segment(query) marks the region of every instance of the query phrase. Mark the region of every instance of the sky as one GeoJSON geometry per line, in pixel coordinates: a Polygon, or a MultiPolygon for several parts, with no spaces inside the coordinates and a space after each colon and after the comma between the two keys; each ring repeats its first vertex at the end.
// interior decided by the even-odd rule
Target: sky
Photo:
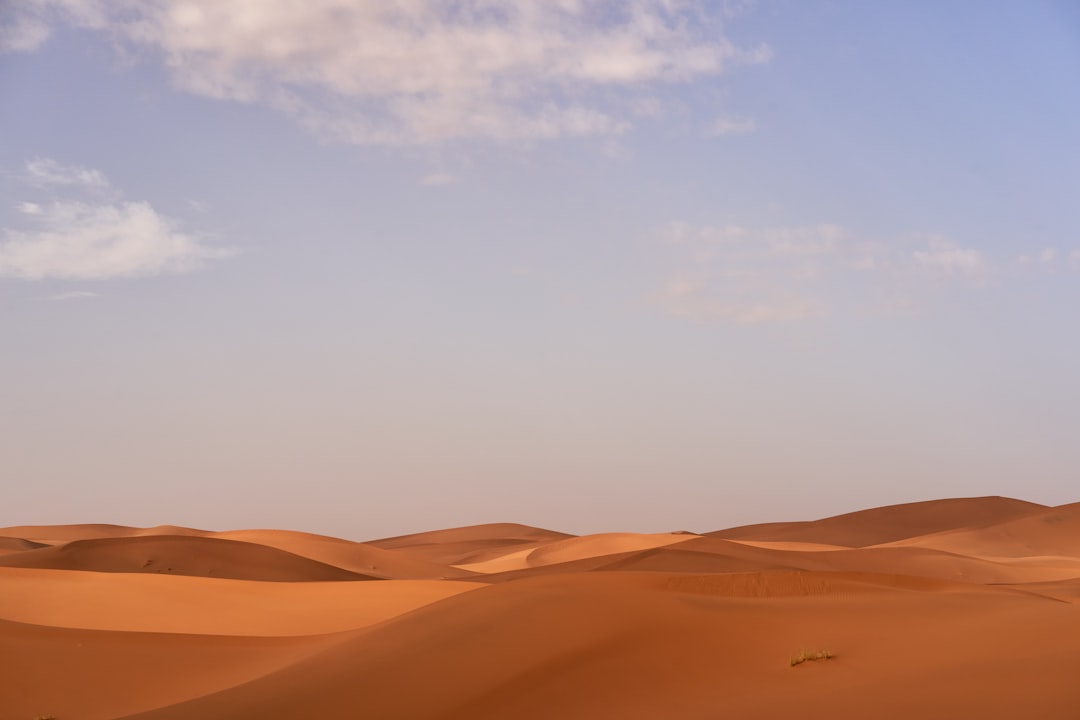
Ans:
{"type": "Polygon", "coordinates": [[[819,517],[879,505],[944,497],[1004,495],[1052,505],[1080,500],[1080,82],[1080,9],[1070,0],[917,2],[620,0],[308,0],[0,0],[0,525],[87,522],[210,528],[281,527],[362,539],[483,522],[520,522],[573,532],[698,530],[755,522],[819,517]]]}

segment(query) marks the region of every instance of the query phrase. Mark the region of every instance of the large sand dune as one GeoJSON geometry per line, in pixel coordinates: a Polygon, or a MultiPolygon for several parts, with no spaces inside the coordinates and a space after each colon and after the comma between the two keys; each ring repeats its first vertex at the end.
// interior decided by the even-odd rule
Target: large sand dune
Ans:
{"type": "Polygon", "coordinates": [[[54,715],[57,720],[276,719],[343,717],[393,719],[618,718],[649,720],[821,716],[833,718],[1030,718],[1078,720],[1080,709],[1080,503],[1051,508],[1006,498],[967,498],[876,508],[819,520],[749,526],[707,533],[572,535],[514,524],[479,525],[362,542],[280,530],[211,531],[172,527],[138,528],[110,525],[25,526],[0,529],[0,719],[54,715]],[[792,665],[802,651],[812,659],[792,665]]]}
{"type": "Polygon", "coordinates": [[[77,540],[60,545],[7,554],[0,558],[0,567],[14,567],[125,573],[152,573],[253,580],[298,582],[372,579],[370,575],[360,574],[270,547],[245,542],[190,536],[155,535],[77,540]]]}
{"type": "Polygon", "coordinates": [[[793,541],[857,547],[880,544],[937,532],[994,524],[1045,510],[1045,506],[1014,499],[993,496],[989,497],[948,499],[911,503],[868,509],[808,522],[773,523],[745,526],[708,533],[709,536],[730,539],[781,541],[793,541]]]}

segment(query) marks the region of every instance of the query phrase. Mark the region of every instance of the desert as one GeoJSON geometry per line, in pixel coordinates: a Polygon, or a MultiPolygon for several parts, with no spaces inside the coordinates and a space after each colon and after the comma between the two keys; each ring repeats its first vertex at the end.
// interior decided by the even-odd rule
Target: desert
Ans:
{"type": "Polygon", "coordinates": [[[0,529],[0,719],[131,720],[354,717],[388,719],[603,718],[776,718],[805,715],[839,718],[1030,718],[1076,720],[1080,711],[1080,503],[1052,507],[1001,497],[945,499],[874,508],[811,521],[777,522],[704,532],[571,534],[509,523],[454,528],[362,542],[283,530],[207,531],[171,526],[140,528],[112,525],[19,526],[0,529]]]}
{"type": "Polygon", "coordinates": [[[833,0],[0,0],[0,720],[1080,720],[1080,81],[1080,0],[909,2],[833,0]]]}

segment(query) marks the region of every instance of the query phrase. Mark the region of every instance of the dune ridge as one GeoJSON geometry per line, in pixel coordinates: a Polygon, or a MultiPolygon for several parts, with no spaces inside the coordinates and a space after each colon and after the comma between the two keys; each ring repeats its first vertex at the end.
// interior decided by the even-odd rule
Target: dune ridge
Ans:
{"type": "Polygon", "coordinates": [[[373,576],[353,572],[271,547],[236,541],[185,535],[126,536],[75,540],[60,545],[28,550],[0,557],[0,567],[14,567],[123,573],[151,573],[286,582],[300,582],[373,579],[373,576]]]}

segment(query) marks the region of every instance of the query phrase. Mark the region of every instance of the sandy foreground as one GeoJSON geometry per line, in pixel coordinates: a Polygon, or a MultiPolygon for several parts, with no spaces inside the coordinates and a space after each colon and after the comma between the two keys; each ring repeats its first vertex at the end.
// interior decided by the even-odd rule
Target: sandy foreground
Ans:
{"type": "Polygon", "coordinates": [[[877,508],[810,522],[771,523],[705,533],[571,535],[509,523],[458,528],[365,542],[278,530],[212,532],[176,527],[136,528],[108,525],[0,527],[0,720],[206,719],[407,718],[469,719],[542,718],[692,719],[813,717],[934,719],[997,718],[1080,719],[1080,503],[1051,507],[1000,497],[941,500],[877,508]]]}

